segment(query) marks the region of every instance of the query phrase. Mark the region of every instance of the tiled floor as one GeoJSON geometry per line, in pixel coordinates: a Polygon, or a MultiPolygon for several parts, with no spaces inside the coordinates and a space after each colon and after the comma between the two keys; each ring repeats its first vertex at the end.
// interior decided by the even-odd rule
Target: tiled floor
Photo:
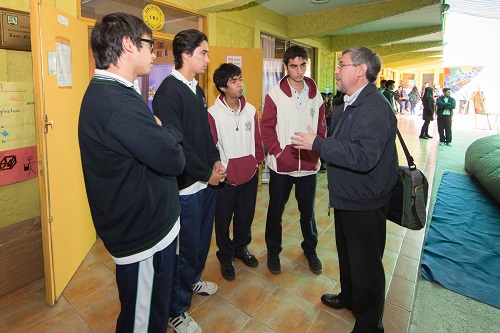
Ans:
{"type": "MultiPolygon", "coordinates": [[[[328,217],[328,195],[326,174],[319,174],[316,199],[316,218],[319,236],[318,255],[323,263],[323,274],[318,276],[310,272],[300,246],[301,236],[297,206],[292,192],[283,219],[283,229],[282,274],[272,275],[266,267],[266,255],[264,231],[268,200],[268,190],[265,184],[259,187],[257,206],[253,226],[253,241],[249,248],[261,262],[257,268],[249,268],[236,258],[237,278],[231,282],[225,281],[220,274],[220,267],[215,255],[216,246],[213,240],[203,278],[219,284],[219,291],[211,297],[194,296],[190,313],[202,327],[204,332],[339,332],[350,332],[355,318],[349,310],[333,310],[323,305],[320,300],[322,293],[339,292],[339,270],[335,242],[335,233],[332,217],[328,217]]],[[[45,292],[43,279],[0,298],[0,333],[29,332],[114,332],[119,306],[118,294],[114,278],[114,264],[100,241],[98,240],[54,307],[45,306],[45,292]]],[[[386,290],[387,294],[384,321],[386,332],[407,332],[413,302],[424,231],[408,231],[387,221],[387,242],[383,261],[386,273],[386,290]]],[[[438,140],[419,140],[418,135],[422,121],[419,116],[399,116],[399,126],[417,166],[425,172],[432,183],[438,140]]],[[[406,164],[404,155],[400,149],[400,164],[406,164]]]]}

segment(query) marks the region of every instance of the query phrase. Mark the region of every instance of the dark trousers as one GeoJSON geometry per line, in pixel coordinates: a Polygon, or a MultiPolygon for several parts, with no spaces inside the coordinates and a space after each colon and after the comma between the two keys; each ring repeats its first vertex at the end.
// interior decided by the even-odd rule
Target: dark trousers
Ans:
{"type": "Polygon", "coordinates": [[[428,131],[429,125],[431,120],[430,119],[426,119],[425,118],[424,123],[421,129],[420,135],[421,137],[425,135],[426,136],[428,135],[428,131]]]}
{"type": "Polygon", "coordinates": [[[207,258],[211,240],[216,201],[217,188],[210,186],[194,194],[180,196],[181,210],[180,220],[181,226],[179,236],[179,251],[174,272],[174,280],[171,307],[170,310],[170,317],[174,318],[184,313],[190,307],[193,291],[193,284],[199,281],[207,258]]]}
{"type": "Polygon", "coordinates": [[[147,332],[151,333],[160,332],[165,332],[167,328],[169,309],[171,299],[174,267],[175,263],[175,253],[177,241],[175,239],[170,245],[163,250],[155,253],[152,257],[136,263],[125,265],[116,265],[116,278],[121,306],[121,310],[117,320],[116,332],[147,332]]]}
{"type": "Polygon", "coordinates": [[[222,264],[233,261],[234,254],[248,251],[247,246],[251,241],[251,227],[255,211],[258,182],[258,173],[256,172],[252,179],[243,184],[234,186],[226,183],[219,184],[217,195],[217,201],[215,213],[215,224],[216,242],[219,249],[216,254],[218,259],[222,264]],[[231,220],[233,221],[233,239],[230,238],[229,231],[231,220]]]}
{"type": "Polygon", "coordinates": [[[302,233],[304,240],[301,244],[303,250],[306,255],[316,254],[316,248],[318,241],[317,231],[314,214],[314,207],[316,188],[316,174],[302,177],[294,177],[277,173],[270,169],[269,194],[269,203],[267,216],[265,236],[268,252],[275,254],[279,254],[282,249],[282,216],[293,185],[295,185],[295,195],[300,213],[300,222],[302,233]]]}
{"type": "Polygon", "coordinates": [[[452,116],[442,116],[437,118],[437,123],[439,136],[440,138],[440,142],[449,143],[453,142],[452,141],[452,116]]]}
{"type": "Polygon", "coordinates": [[[343,298],[352,309],[356,321],[353,332],[383,332],[382,320],[385,298],[385,276],[382,261],[385,246],[386,234],[386,217],[389,209],[389,205],[378,209],[363,211],[334,210],[336,243],[339,260],[341,292],[339,297],[343,298]]]}

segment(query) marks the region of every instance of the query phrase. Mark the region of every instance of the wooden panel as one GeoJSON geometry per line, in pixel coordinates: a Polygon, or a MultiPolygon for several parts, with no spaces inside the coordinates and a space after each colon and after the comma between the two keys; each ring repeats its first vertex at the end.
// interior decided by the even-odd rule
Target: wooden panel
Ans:
{"type": "Polygon", "coordinates": [[[28,284],[44,276],[40,217],[26,220],[4,228],[0,228],[0,296],[4,295],[28,284]]]}

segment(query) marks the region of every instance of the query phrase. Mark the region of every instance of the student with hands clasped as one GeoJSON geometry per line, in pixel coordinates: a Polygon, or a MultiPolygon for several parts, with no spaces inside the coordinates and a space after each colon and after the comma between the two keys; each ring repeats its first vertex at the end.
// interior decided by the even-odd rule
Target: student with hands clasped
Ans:
{"type": "Polygon", "coordinates": [[[248,103],[243,95],[243,82],[240,68],[234,64],[224,63],[215,70],[213,80],[220,93],[215,102],[209,109],[209,122],[212,135],[219,150],[222,164],[226,167],[227,176],[225,183],[221,183],[218,188],[215,221],[216,242],[219,249],[216,254],[221,266],[221,274],[225,279],[230,281],[235,279],[234,257],[238,258],[247,266],[256,267],[258,262],[254,255],[250,253],[247,246],[251,243],[251,227],[255,210],[258,182],[258,169],[264,158],[264,151],[260,131],[257,111],[254,106],[248,103]],[[233,225],[233,239],[230,238],[229,228],[232,219],[233,225]]]}

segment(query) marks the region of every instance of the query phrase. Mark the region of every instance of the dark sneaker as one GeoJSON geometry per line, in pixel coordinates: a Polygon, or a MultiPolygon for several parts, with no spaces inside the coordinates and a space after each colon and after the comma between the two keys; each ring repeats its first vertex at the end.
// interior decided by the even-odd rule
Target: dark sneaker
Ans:
{"type": "Polygon", "coordinates": [[[318,275],[322,273],[322,264],[316,254],[312,254],[310,255],[306,255],[307,260],[308,258],[309,266],[310,270],[315,274],[318,275]]]}
{"type": "Polygon", "coordinates": [[[253,267],[257,267],[258,265],[258,261],[254,255],[247,251],[243,253],[239,253],[235,254],[235,257],[241,260],[246,266],[253,267]]]}
{"type": "Polygon", "coordinates": [[[268,256],[267,265],[270,272],[276,275],[279,275],[281,272],[281,268],[279,256],[280,255],[268,253],[268,256]]]}
{"type": "Polygon", "coordinates": [[[235,278],[235,270],[233,262],[229,262],[227,263],[221,263],[221,273],[223,278],[229,281],[233,281],[235,278]]]}

